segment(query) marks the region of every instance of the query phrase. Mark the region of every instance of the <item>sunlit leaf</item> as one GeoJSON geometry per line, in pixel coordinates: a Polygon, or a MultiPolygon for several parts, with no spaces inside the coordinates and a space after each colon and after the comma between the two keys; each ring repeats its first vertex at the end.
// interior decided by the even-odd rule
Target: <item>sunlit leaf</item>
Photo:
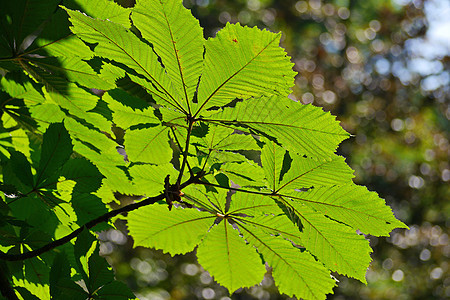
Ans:
{"type": "Polygon", "coordinates": [[[262,281],[266,270],[255,248],[247,244],[243,238],[239,236],[239,232],[232,227],[226,220],[212,227],[198,248],[197,253],[199,262],[214,278],[219,283],[229,288],[230,293],[241,287],[247,287],[255,285],[262,281]]]}
{"type": "Polygon", "coordinates": [[[253,96],[270,95],[280,95],[287,96],[293,83],[293,78],[295,74],[292,70],[292,64],[283,49],[279,45],[281,34],[277,34],[255,28],[244,27],[238,24],[227,24],[225,28],[219,31],[214,39],[208,39],[205,45],[205,57],[203,74],[199,86],[197,112],[216,106],[224,106],[236,98],[247,99],[253,96]]]}
{"type": "Polygon", "coordinates": [[[158,249],[162,249],[172,255],[185,253],[191,251],[198,245],[215,218],[215,216],[208,213],[189,209],[175,208],[169,211],[167,205],[163,205],[155,204],[155,205],[147,207],[131,212],[127,218],[130,232],[134,239],[136,246],[154,247],[158,249]]]}

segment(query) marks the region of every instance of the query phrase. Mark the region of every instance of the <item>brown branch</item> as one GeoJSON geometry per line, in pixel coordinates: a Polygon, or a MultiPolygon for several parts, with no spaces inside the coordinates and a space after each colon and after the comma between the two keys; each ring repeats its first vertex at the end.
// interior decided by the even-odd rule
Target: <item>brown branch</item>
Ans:
{"type": "MultiPolygon", "coordinates": [[[[83,226],[77,229],[71,233],[42,247],[29,252],[24,253],[20,254],[7,254],[1,251],[0,252],[0,259],[8,261],[16,261],[23,260],[35,257],[40,255],[66,243],[76,237],[82,232],[84,228],[90,229],[100,223],[106,222],[113,217],[123,213],[132,211],[144,206],[150,205],[155,203],[158,201],[165,199],[165,193],[161,193],[160,195],[152,197],[147,198],[139,202],[131,204],[115,210],[111,211],[88,222],[83,226]]],[[[199,179],[199,176],[195,176],[180,185],[180,190],[185,187],[193,183],[199,179]]]]}

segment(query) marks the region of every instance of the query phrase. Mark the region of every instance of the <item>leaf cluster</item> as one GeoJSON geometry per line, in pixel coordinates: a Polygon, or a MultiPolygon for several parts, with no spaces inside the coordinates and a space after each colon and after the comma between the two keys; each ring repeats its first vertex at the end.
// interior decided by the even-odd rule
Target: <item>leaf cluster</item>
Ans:
{"type": "Polygon", "coordinates": [[[324,299],[336,284],[330,272],[337,272],[364,282],[371,250],[363,234],[386,236],[394,228],[404,226],[376,194],[352,182],[353,172],[335,151],[339,144],[349,136],[332,116],[316,107],[295,102],[288,98],[295,76],[290,59],[279,45],[281,34],[229,23],[212,38],[205,40],[199,23],[182,4],[181,0],[142,0],[129,10],[106,0],[55,1],[22,0],[1,10],[1,22],[5,30],[0,44],[1,108],[0,147],[2,176],[0,262],[7,280],[14,286],[2,288],[4,296],[13,289],[24,297],[66,299],[69,293],[81,299],[128,299],[134,297],[125,285],[117,281],[105,260],[98,255],[99,248],[91,233],[108,228],[116,215],[126,220],[136,246],[154,247],[173,254],[181,254],[197,249],[198,261],[217,281],[232,292],[241,287],[249,287],[260,283],[269,266],[281,293],[308,299],[324,299]],[[117,202],[117,195],[135,195],[139,200],[115,210],[108,204],[117,202]]]}

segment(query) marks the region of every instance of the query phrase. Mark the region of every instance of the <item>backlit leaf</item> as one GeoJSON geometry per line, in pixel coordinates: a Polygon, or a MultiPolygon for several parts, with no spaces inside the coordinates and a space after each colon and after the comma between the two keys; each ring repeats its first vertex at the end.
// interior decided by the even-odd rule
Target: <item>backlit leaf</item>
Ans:
{"type": "Polygon", "coordinates": [[[212,227],[200,245],[197,250],[198,261],[214,278],[219,283],[229,288],[230,293],[241,287],[249,287],[257,284],[262,281],[266,270],[255,248],[245,242],[245,241],[233,227],[225,220],[219,224],[212,227]]]}
{"type": "Polygon", "coordinates": [[[163,250],[173,255],[178,254],[182,254],[193,250],[200,242],[207,231],[212,225],[215,216],[208,213],[191,209],[173,208],[170,212],[167,205],[156,204],[131,212],[127,217],[130,233],[134,238],[135,246],[139,246],[152,247],[163,250]]]}

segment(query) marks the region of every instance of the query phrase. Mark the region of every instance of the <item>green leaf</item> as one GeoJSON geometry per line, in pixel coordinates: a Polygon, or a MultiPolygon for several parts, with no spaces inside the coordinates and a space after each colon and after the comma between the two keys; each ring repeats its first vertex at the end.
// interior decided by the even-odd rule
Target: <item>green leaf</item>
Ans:
{"type": "MultiPolygon", "coordinates": [[[[113,284],[109,291],[117,291],[124,295],[130,295],[131,291],[124,292],[124,288],[119,284],[114,284],[114,274],[107,261],[99,255],[99,247],[98,243],[94,242],[95,240],[88,230],[84,230],[78,237],[74,247],[75,251],[76,261],[80,268],[86,286],[90,296],[102,289],[106,286],[113,284]]],[[[64,282],[66,290],[69,287],[66,281],[64,282]]],[[[104,293],[108,294],[108,288],[104,293]]]]}
{"type": "Polygon", "coordinates": [[[153,247],[164,250],[172,255],[179,254],[183,254],[193,250],[200,242],[203,237],[212,224],[215,216],[208,213],[199,211],[192,209],[174,208],[169,212],[167,205],[153,204],[155,205],[143,207],[138,210],[130,212],[127,217],[129,230],[135,241],[135,246],[153,247]]]}
{"type": "Polygon", "coordinates": [[[286,173],[280,183],[280,187],[277,189],[281,192],[292,190],[299,190],[304,188],[325,186],[342,185],[350,183],[353,176],[353,171],[345,162],[344,158],[340,156],[334,155],[327,161],[319,161],[309,158],[305,158],[298,155],[293,155],[293,160],[291,164],[291,168],[286,173]]]}
{"type": "Polygon", "coordinates": [[[155,85],[149,88],[156,100],[179,108],[183,110],[183,106],[178,102],[179,96],[172,84],[169,78],[160,64],[157,57],[153,51],[149,51],[148,45],[141,41],[134,35],[122,26],[109,21],[93,19],[78,12],[66,9],[73,25],[71,29],[76,35],[85,41],[91,43],[98,43],[94,51],[97,56],[108,58],[113,58],[114,61],[123,64],[137,72],[155,85]]]}
{"type": "MultiPolygon", "coordinates": [[[[20,296],[25,300],[40,300],[40,298],[39,298],[33,294],[28,290],[22,287],[15,287],[15,290],[19,292],[20,296]]],[[[6,298],[0,298],[0,299],[4,299],[6,300],[6,298]]]]}
{"type": "Polygon", "coordinates": [[[66,0],[65,3],[67,2],[68,7],[74,7],[74,9],[77,7],[81,7],[84,13],[92,17],[104,20],[107,19],[115,23],[118,23],[126,27],[130,27],[130,9],[122,7],[114,1],[106,0],[72,0],[68,1],[66,0]]]}
{"type": "Polygon", "coordinates": [[[119,154],[116,148],[119,145],[114,141],[108,138],[105,134],[89,128],[70,118],[66,118],[64,122],[65,126],[69,132],[73,140],[74,146],[74,151],[83,156],[93,163],[102,174],[115,186],[119,189],[130,186],[128,182],[129,180],[124,173],[118,166],[125,166],[125,161],[123,156],[119,154]],[[102,147],[99,149],[95,146],[102,147]]]}
{"type": "Polygon", "coordinates": [[[136,298],[134,294],[133,294],[128,286],[121,282],[117,281],[113,281],[113,282],[107,284],[102,287],[96,294],[99,295],[97,299],[112,300],[119,300],[134,299],[136,298]]]}
{"type": "MultiPolygon", "coordinates": [[[[59,1],[57,0],[42,1],[38,0],[19,0],[12,2],[7,1],[3,3],[0,16],[2,23],[9,26],[5,28],[3,26],[2,34],[3,36],[0,49],[3,48],[12,47],[11,52],[22,52],[27,45],[34,40],[32,35],[36,35],[40,32],[37,30],[47,18],[56,8],[59,1]],[[28,36],[28,41],[23,41],[28,36]]],[[[0,52],[1,56],[8,57],[1,52],[0,52]]]]}
{"type": "Polygon", "coordinates": [[[269,182],[269,186],[271,190],[277,193],[287,193],[307,189],[315,187],[341,185],[350,184],[353,177],[353,171],[345,162],[344,158],[340,156],[334,155],[327,160],[318,160],[294,154],[290,154],[286,152],[280,147],[276,145],[272,142],[268,142],[263,149],[261,157],[266,175],[269,182]],[[287,154],[290,157],[289,166],[285,166],[287,154]]]}
{"type": "Polygon", "coordinates": [[[263,148],[261,152],[261,160],[262,164],[268,183],[269,187],[274,191],[278,190],[280,183],[283,167],[284,159],[287,154],[286,150],[279,146],[273,141],[267,141],[263,148]]]}
{"type": "Polygon", "coordinates": [[[287,96],[290,92],[295,74],[292,70],[292,64],[283,49],[279,47],[280,33],[276,34],[255,28],[244,27],[239,24],[229,24],[217,33],[216,37],[208,40],[205,45],[205,53],[204,68],[199,86],[197,114],[206,109],[216,106],[224,106],[236,98],[243,99],[265,95],[278,95],[287,96]]]}
{"type": "Polygon", "coordinates": [[[88,265],[89,273],[88,278],[86,282],[86,285],[90,294],[93,294],[97,289],[110,282],[114,281],[114,274],[108,263],[105,258],[100,256],[98,248],[99,248],[98,243],[96,249],[92,255],[89,259],[88,265]]]}
{"type": "Polygon", "coordinates": [[[395,218],[392,211],[376,193],[368,191],[365,187],[350,184],[348,185],[325,188],[315,188],[307,192],[295,192],[288,195],[297,202],[305,204],[335,220],[346,224],[366,234],[370,234],[376,236],[388,236],[391,231],[395,228],[407,228],[407,226],[395,218]]]}
{"type": "Polygon", "coordinates": [[[46,265],[45,262],[35,257],[24,261],[23,263],[24,267],[23,272],[24,270],[24,277],[25,277],[27,281],[38,284],[43,284],[48,283],[49,279],[49,266],[46,265]]]}
{"type": "MultiPolygon", "coordinates": [[[[263,214],[273,214],[275,215],[284,213],[278,208],[278,206],[276,203],[270,196],[269,190],[266,194],[256,194],[248,193],[237,191],[231,198],[229,213],[236,213],[243,214],[251,216],[257,216],[263,214]]],[[[262,190],[261,193],[265,193],[262,190]]]]}
{"type": "Polygon", "coordinates": [[[264,277],[266,270],[262,261],[254,247],[246,243],[237,230],[232,227],[226,220],[212,227],[197,249],[198,262],[211,274],[218,283],[228,288],[231,293],[241,287],[249,287],[260,283],[264,277]]]}
{"type": "Polygon", "coordinates": [[[37,170],[36,179],[36,186],[40,186],[48,176],[53,175],[56,171],[62,167],[64,163],[68,160],[73,151],[73,148],[70,136],[62,123],[55,123],[50,125],[44,135],[39,166],[37,170]]]}
{"type": "Polygon", "coordinates": [[[262,255],[264,259],[273,269],[272,275],[280,292],[292,296],[305,299],[325,299],[327,293],[331,293],[332,289],[335,285],[335,281],[331,277],[329,271],[320,263],[315,260],[307,251],[301,252],[299,249],[292,247],[291,243],[279,237],[271,236],[256,228],[241,225],[243,237],[255,246],[262,255]]]}
{"type": "Polygon", "coordinates": [[[87,294],[81,287],[71,280],[70,273],[70,264],[64,252],[57,254],[53,262],[50,273],[50,294],[53,299],[63,299],[69,297],[76,300],[85,300],[87,295],[87,294]]]}
{"type": "Polygon", "coordinates": [[[80,193],[84,193],[95,192],[100,188],[103,177],[99,172],[95,165],[83,158],[76,158],[68,161],[63,167],[61,171],[61,175],[64,176],[64,180],[72,180],[76,182],[76,185],[74,191],[80,193]]]}
{"type": "MultiPolygon", "coordinates": [[[[45,26],[42,31],[37,37],[29,49],[27,49],[27,54],[36,54],[42,57],[47,57],[51,56],[58,57],[77,57],[80,59],[90,59],[93,55],[88,46],[86,45],[74,35],[70,32],[69,25],[70,25],[67,14],[63,9],[58,8],[53,15],[50,16],[46,21],[45,26]]],[[[78,3],[73,3],[74,7],[79,7],[78,3]]],[[[64,1],[66,5],[70,2],[75,2],[73,1],[64,1]]]]}
{"type": "Polygon", "coordinates": [[[195,186],[189,186],[182,190],[184,194],[183,200],[193,205],[201,210],[207,211],[213,214],[218,214],[225,215],[228,209],[227,204],[227,190],[220,190],[216,192],[207,192],[202,188],[195,186]]]}
{"type": "Polygon", "coordinates": [[[96,240],[94,236],[90,233],[88,229],[84,228],[82,232],[78,235],[73,249],[74,249],[75,260],[78,268],[78,271],[82,276],[85,282],[87,282],[89,274],[89,269],[88,265],[89,259],[92,254],[95,250],[96,246],[96,240]]]}
{"type": "Polygon", "coordinates": [[[58,289],[60,292],[60,294],[56,296],[56,297],[52,295],[55,299],[64,299],[81,300],[85,300],[88,298],[89,294],[80,286],[70,279],[68,278],[62,278],[58,283],[58,289]]]}
{"type": "Polygon", "coordinates": [[[1,89],[8,93],[12,98],[23,99],[25,104],[30,105],[44,103],[45,99],[41,92],[37,90],[31,81],[27,78],[22,77],[18,78],[15,75],[13,78],[12,74],[8,74],[0,79],[0,83],[1,89]]]}
{"type": "Polygon", "coordinates": [[[38,105],[31,107],[30,108],[30,112],[32,116],[35,120],[39,121],[42,128],[45,128],[50,123],[59,123],[63,121],[66,116],[61,110],[59,106],[55,104],[47,103],[46,104],[38,105]]]}
{"type": "Polygon", "coordinates": [[[33,64],[35,64],[56,76],[60,76],[62,78],[66,78],[69,82],[78,83],[83,86],[90,88],[102,89],[107,90],[115,87],[114,82],[109,82],[99,77],[99,76],[89,65],[89,64],[77,57],[49,57],[47,58],[29,58],[28,61],[33,64]]]}
{"type": "Polygon", "coordinates": [[[133,165],[129,170],[130,174],[133,179],[133,182],[136,187],[134,191],[135,193],[148,196],[154,196],[163,192],[165,188],[164,181],[168,174],[172,180],[172,181],[176,180],[178,174],[171,164],[157,165],[159,166],[151,165],[133,165]]]}
{"type": "Polygon", "coordinates": [[[168,163],[172,158],[172,150],[169,143],[169,137],[168,133],[170,129],[169,127],[159,125],[158,126],[142,129],[132,130],[126,131],[124,144],[128,159],[132,162],[140,162],[158,164],[168,163]]]}
{"type": "MultiPolygon", "coordinates": [[[[259,283],[269,265],[280,292],[306,299],[324,299],[336,284],[329,271],[337,272],[363,281],[371,259],[368,241],[359,232],[386,236],[394,227],[405,227],[377,195],[352,183],[353,172],[335,152],[340,142],[349,136],[332,116],[319,108],[288,99],[295,73],[290,59],[279,45],[281,34],[228,23],[216,36],[205,41],[199,23],[183,5],[183,0],[141,0],[132,8],[126,9],[109,0],[72,0],[54,1],[18,0],[5,5],[0,12],[0,21],[4,30],[0,33],[0,108],[0,155],[1,167],[0,190],[6,194],[0,201],[1,248],[13,255],[39,248],[70,233],[74,230],[108,212],[107,203],[115,201],[118,194],[129,195],[140,204],[126,207],[129,231],[137,246],[155,247],[175,255],[197,249],[198,260],[217,281],[232,291],[259,283]]],[[[75,240],[24,262],[8,263],[14,286],[24,298],[87,299],[127,299],[135,297],[125,285],[114,280],[112,269],[99,254],[98,241],[86,228],[75,240]]],[[[95,232],[110,225],[105,222],[95,226],[95,232]]]]}
{"type": "Polygon", "coordinates": [[[49,286],[45,284],[36,284],[22,279],[18,279],[14,281],[15,288],[16,287],[17,287],[20,294],[23,298],[25,300],[47,299],[48,299],[49,291],[49,286]]]}
{"type": "Polygon", "coordinates": [[[65,278],[70,278],[70,266],[69,262],[65,253],[59,253],[55,256],[50,273],[50,289],[52,294],[54,294],[52,291],[54,286],[57,284],[60,279],[65,278]]]}
{"type": "Polygon", "coordinates": [[[208,124],[207,130],[207,134],[199,138],[193,137],[192,142],[201,146],[209,150],[225,150],[229,151],[236,150],[260,150],[260,147],[258,147],[254,138],[250,135],[239,133],[232,129],[227,127],[219,126],[212,124],[208,124]]]}
{"type": "Polygon", "coordinates": [[[295,102],[283,96],[273,96],[271,97],[253,98],[236,104],[236,108],[226,108],[222,111],[203,119],[204,121],[227,125],[241,130],[245,132],[256,133],[267,137],[272,140],[276,141],[292,154],[308,155],[308,157],[326,159],[334,153],[339,143],[350,136],[329,113],[325,112],[320,108],[295,102]]]}
{"type": "Polygon", "coordinates": [[[99,97],[80,88],[75,84],[69,82],[63,78],[50,74],[37,67],[25,63],[21,65],[25,68],[25,71],[32,75],[36,80],[42,82],[45,86],[46,98],[51,102],[57,104],[62,108],[67,110],[72,115],[84,120],[100,129],[104,129],[105,125],[105,119],[100,115],[89,111],[95,108],[99,97]]]}
{"type": "MultiPolygon", "coordinates": [[[[17,179],[19,179],[25,186],[29,187],[33,187],[34,185],[34,181],[32,173],[30,164],[27,159],[22,153],[13,151],[15,152],[11,153],[9,165],[14,173],[17,179]]],[[[22,192],[27,192],[23,190],[22,192]]]]}
{"type": "Polygon", "coordinates": [[[228,214],[235,216],[235,220],[254,226],[274,235],[281,235],[285,238],[290,240],[298,246],[303,246],[300,237],[299,227],[295,225],[285,214],[276,201],[267,195],[259,195],[237,191],[231,198],[230,208],[228,214]]]}
{"type": "Polygon", "coordinates": [[[125,130],[129,129],[131,126],[150,123],[151,124],[159,124],[160,120],[154,115],[154,111],[149,104],[139,98],[133,96],[119,89],[114,89],[116,90],[109,91],[103,95],[102,99],[108,103],[108,107],[113,111],[113,121],[115,125],[125,130]]]}
{"type": "Polygon", "coordinates": [[[138,1],[136,5],[133,9],[132,18],[133,22],[141,32],[143,37],[153,45],[156,53],[160,56],[167,73],[174,85],[178,90],[178,94],[183,96],[183,105],[190,113],[190,102],[197,87],[198,81],[202,71],[203,61],[204,44],[203,33],[199,23],[182,4],[182,0],[176,0],[154,1],[144,0],[146,1],[138,1]]]}
{"type": "Polygon", "coordinates": [[[220,166],[219,171],[226,175],[233,183],[238,185],[241,187],[262,187],[266,186],[263,169],[255,163],[248,161],[238,163],[232,162],[227,162],[220,166]]]}
{"type": "MultiPolygon", "coordinates": [[[[72,194],[72,198],[71,200],[72,206],[77,216],[77,224],[81,226],[94,219],[108,212],[108,210],[105,206],[101,199],[93,195],[84,193],[77,193],[75,190],[72,194]]],[[[103,230],[107,228],[104,224],[100,224],[94,228],[97,230],[103,230]]]]}
{"type": "Polygon", "coordinates": [[[363,235],[357,234],[355,230],[347,226],[332,220],[317,212],[305,205],[297,203],[287,199],[280,198],[282,203],[288,208],[293,211],[300,221],[302,226],[300,237],[304,246],[323,263],[328,268],[341,274],[352,277],[366,284],[365,275],[367,268],[371,261],[370,253],[372,252],[368,242],[363,235]]]}

